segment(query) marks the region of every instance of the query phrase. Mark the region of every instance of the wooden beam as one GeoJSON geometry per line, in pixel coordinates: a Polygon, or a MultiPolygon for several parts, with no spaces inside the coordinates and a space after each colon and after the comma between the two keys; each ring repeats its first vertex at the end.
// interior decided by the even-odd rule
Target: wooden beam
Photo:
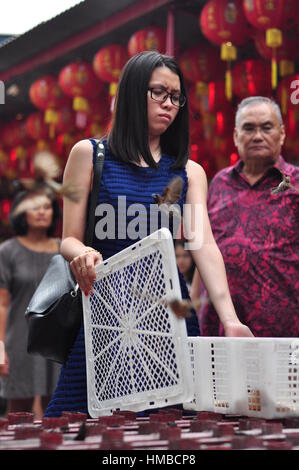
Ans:
{"type": "Polygon", "coordinates": [[[0,80],[7,81],[13,77],[24,73],[39,66],[50,62],[68,53],[73,50],[82,46],[96,39],[104,36],[108,33],[122,26],[159,8],[167,5],[173,3],[172,0],[140,0],[125,9],[115,14],[103,21],[100,21],[93,26],[50,48],[38,54],[33,57],[10,68],[0,74],[0,80]]]}

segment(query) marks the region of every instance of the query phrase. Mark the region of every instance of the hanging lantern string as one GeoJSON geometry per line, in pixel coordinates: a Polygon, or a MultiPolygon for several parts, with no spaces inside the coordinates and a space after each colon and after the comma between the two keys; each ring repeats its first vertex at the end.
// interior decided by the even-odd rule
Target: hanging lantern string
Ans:
{"type": "Polygon", "coordinates": [[[277,48],[281,46],[282,44],[282,31],[276,28],[270,28],[266,30],[266,44],[267,46],[272,48],[272,52],[271,75],[271,79],[272,89],[276,89],[277,85],[277,83],[278,77],[277,79],[278,72],[277,74],[278,69],[277,64],[277,48]]]}
{"type": "Polygon", "coordinates": [[[227,62],[227,67],[225,75],[225,93],[228,100],[232,100],[232,81],[231,62],[236,60],[237,56],[237,50],[235,46],[230,42],[226,42],[221,45],[221,60],[223,60],[227,62]]]}
{"type": "Polygon", "coordinates": [[[58,112],[52,109],[48,109],[45,111],[45,115],[44,119],[45,123],[49,125],[49,137],[51,140],[55,138],[55,127],[57,123],[58,119],[58,112]]]}

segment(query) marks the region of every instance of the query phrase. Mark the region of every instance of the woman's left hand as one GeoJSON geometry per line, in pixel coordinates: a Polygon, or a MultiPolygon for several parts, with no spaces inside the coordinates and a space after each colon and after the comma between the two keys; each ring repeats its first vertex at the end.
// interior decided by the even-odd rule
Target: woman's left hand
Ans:
{"type": "Polygon", "coordinates": [[[86,296],[93,293],[93,284],[96,278],[95,266],[103,261],[101,253],[91,248],[85,250],[79,255],[74,258],[70,263],[70,267],[81,290],[86,296]]]}

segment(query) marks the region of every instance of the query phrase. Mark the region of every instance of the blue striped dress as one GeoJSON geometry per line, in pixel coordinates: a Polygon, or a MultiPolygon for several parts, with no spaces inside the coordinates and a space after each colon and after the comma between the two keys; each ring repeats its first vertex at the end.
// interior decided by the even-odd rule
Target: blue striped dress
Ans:
{"type": "MultiPolygon", "coordinates": [[[[137,241],[130,238],[124,229],[135,216],[126,216],[128,207],[133,204],[139,203],[147,208],[147,214],[144,219],[144,224],[138,231],[144,230],[140,239],[151,233],[149,220],[150,206],[155,204],[152,194],[162,194],[163,190],[176,175],[182,177],[184,184],[181,199],[178,203],[182,209],[185,199],[188,183],[187,175],[185,169],[172,170],[173,158],[163,153],[157,169],[149,167],[139,167],[133,164],[125,164],[112,158],[105,144],[105,159],[98,199],[99,203],[113,205],[115,212],[115,231],[105,239],[99,240],[99,227],[97,222],[93,246],[101,252],[104,260],[117,253],[137,241]],[[120,206],[118,198],[121,194],[122,201],[120,206]],[[122,217],[126,217],[124,226],[122,217]]],[[[62,366],[56,389],[44,416],[60,416],[63,411],[78,411],[87,413],[87,397],[84,330],[82,325],[67,362],[62,366]]],[[[187,331],[189,336],[196,336],[200,334],[196,313],[193,311],[191,317],[186,320],[187,331]]],[[[183,276],[179,273],[180,284],[183,298],[190,298],[183,276]]],[[[91,139],[95,151],[95,141],[91,139]]]]}

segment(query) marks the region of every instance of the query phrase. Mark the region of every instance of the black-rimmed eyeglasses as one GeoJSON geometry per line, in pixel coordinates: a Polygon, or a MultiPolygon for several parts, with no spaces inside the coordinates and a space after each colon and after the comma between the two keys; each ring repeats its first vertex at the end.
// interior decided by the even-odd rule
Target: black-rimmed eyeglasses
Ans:
{"type": "Polygon", "coordinates": [[[186,98],[183,94],[179,93],[170,93],[165,90],[166,89],[158,88],[149,88],[151,98],[155,101],[160,102],[158,103],[163,103],[170,97],[171,102],[174,106],[178,107],[182,107],[184,106],[186,102],[186,98]]]}

